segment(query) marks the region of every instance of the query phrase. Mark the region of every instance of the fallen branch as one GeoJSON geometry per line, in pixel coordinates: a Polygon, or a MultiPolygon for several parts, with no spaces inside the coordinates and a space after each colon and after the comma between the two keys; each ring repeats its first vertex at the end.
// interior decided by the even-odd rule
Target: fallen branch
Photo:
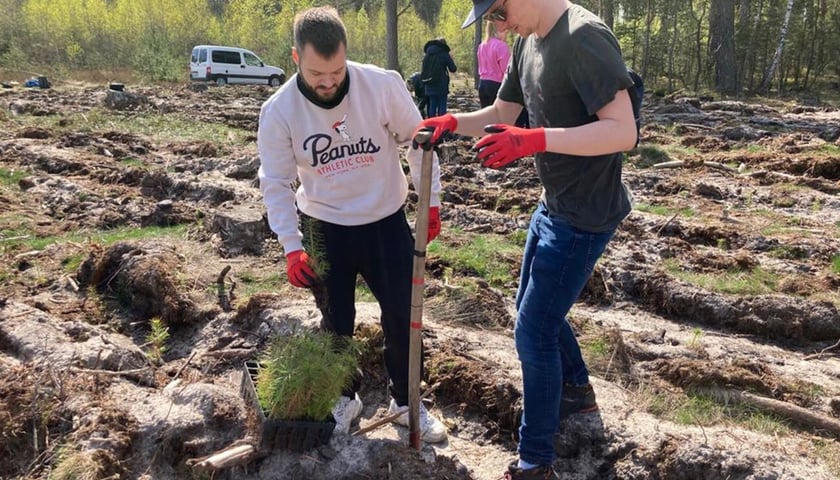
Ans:
{"type": "Polygon", "coordinates": [[[191,354],[186,361],[178,370],[173,378],[173,380],[178,379],[180,375],[183,371],[189,364],[196,355],[197,354],[197,350],[193,350],[191,354]]]}
{"type": "Polygon", "coordinates": [[[112,375],[116,376],[123,375],[138,375],[146,373],[149,371],[149,367],[145,367],[136,369],[128,370],[117,371],[98,369],[90,369],[74,367],[71,367],[71,370],[76,372],[83,373],[87,373],[101,375],[112,375]]]}
{"type": "Polygon", "coordinates": [[[217,292],[219,303],[223,311],[227,312],[232,310],[232,306],[231,308],[230,300],[225,288],[225,277],[232,267],[230,265],[226,265],[222,270],[218,276],[216,281],[217,287],[217,292]]]}
{"type": "MultiPolygon", "coordinates": [[[[350,435],[356,436],[369,432],[376,429],[381,426],[394,420],[406,412],[402,411],[398,411],[379,420],[365,427],[355,431],[350,435]]],[[[438,387],[439,387],[440,383],[437,383],[428,389],[420,396],[420,400],[422,400],[430,394],[438,387]]]]}
{"type": "Polygon", "coordinates": [[[737,169],[721,163],[720,162],[708,161],[702,160],[698,162],[687,162],[683,160],[675,160],[673,161],[662,162],[652,165],[652,168],[657,169],[679,168],[688,167],[694,167],[705,166],[727,172],[736,173],[737,169]]]}
{"type": "Polygon", "coordinates": [[[703,393],[708,393],[719,402],[724,403],[734,400],[786,418],[798,424],[812,429],[824,431],[840,438],[840,421],[805,408],[782,401],[756,395],[743,391],[728,389],[711,389],[703,393]]]}
{"type": "Polygon", "coordinates": [[[702,161],[702,165],[708,166],[708,167],[732,173],[736,173],[737,169],[721,163],[712,161],[702,161]]]}
{"type": "Polygon", "coordinates": [[[825,353],[832,350],[840,348],[840,339],[836,343],[830,346],[823,349],[817,353],[808,355],[804,357],[805,360],[818,359],[825,353]]]}
{"type": "Polygon", "coordinates": [[[803,178],[800,176],[789,174],[782,172],[775,172],[764,170],[755,170],[757,171],[752,171],[745,174],[746,176],[754,178],[773,177],[778,177],[783,180],[792,181],[797,181],[803,178]]]}
{"type": "Polygon", "coordinates": [[[235,444],[204,458],[187,460],[186,464],[193,467],[194,469],[204,471],[221,469],[244,464],[249,463],[255,455],[257,451],[256,446],[249,444],[243,444],[237,445],[235,444]]]}
{"type": "Polygon", "coordinates": [[[675,213],[665,222],[658,228],[656,232],[656,236],[659,236],[663,229],[669,225],[677,216],[679,214],[675,213]]]}
{"type": "Polygon", "coordinates": [[[677,168],[681,168],[687,165],[685,161],[678,160],[663,162],[652,165],[652,168],[657,169],[677,168]]]}

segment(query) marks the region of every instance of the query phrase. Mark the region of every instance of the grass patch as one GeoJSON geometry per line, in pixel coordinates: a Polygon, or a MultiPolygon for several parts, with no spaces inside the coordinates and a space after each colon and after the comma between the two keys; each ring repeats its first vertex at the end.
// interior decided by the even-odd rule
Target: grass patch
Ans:
{"type": "Polygon", "coordinates": [[[648,168],[656,164],[666,162],[671,160],[670,154],[660,146],[650,145],[643,145],[636,149],[637,154],[629,158],[630,163],[639,168],[648,168]]]}
{"type": "Polygon", "coordinates": [[[18,170],[9,170],[4,168],[0,168],[0,185],[7,187],[11,187],[18,188],[19,181],[27,175],[26,171],[18,170]]]}
{"type": "Polygon", "coordinates": [[[760,229],[759,233],[764,236],[769,237],[775,236],[794,235],[803,238],[813,238],[816,234],[804,227],[805,223],[800,219],[792,218],[774,222],[760,229]]]}
{"type": "Polygon", "coordinates": [[[638,403],[649,413],[666,420],[682,425],[694,425],[706,427],[717,425],[736,425],[746,429],[768,435],[781,436],[790,434],[791,430],[784,418],[762,411],[750,406],[738,403],[730,403],[725,405],[717,402],[709,396],[696,394],[685,395],[662,393],[644,389],[640,391],[638,403]]]}
{"type": "Polygon", "coordinates": [[[189,226],[184,224],[167,227],[151,226],[142,228],[126,227],[110,230],[100,230],[87,233],[75,233],[58,236],[52,236],[22,240],[22,244],[33,250],[42,250],[52,244],[63,242],[85,242],[98,243],[106,246],[121,241],[143,240],[151,238],[182,238],[189,226]]]}
{"type": "Polygon", "coordinates": [[[141,169],[147,169],[148,167],[145,162],[139,159],[131,157],[125,157],[127,158],[120,159],[119,162],[124,165],[128,167],[133,167],[141,169]]]}
{"type": "Polygon", "coordinates": [[[672,259],[666,259],[663,263],[667,272],[674,277],[702,288],[722,293],[741,295],[755,295],[768,294],[776,292],[779,279],[779,275],[768,270],[758,267],[748,270],[729,270],[718,273],[697,273],[683,270],[679,261],[672,259]]]}
{"type": "Polygon", "coordinates": [[[83,262],[87,257],[87,254],[79,253],[64,258],[61,262],[63,269],[66,273],[76,273],[83,262]]]}
{"type": "Polygon", "coordinates": [[[58,461],[53,470],[49,476],[49,480],[95,480],[101,477],[102,471],[102,467],[93,457],[91,452],[82,452],[73,450],[68,447],[63,447],[60,452],[58,461]]]}
{"type": "Polygon", "coordinates": [[[683,217],[694,217],[696,213],[693,208],[687,207],[676,209],[667,206],[659,205],[654,205],[646,203],[639,203],[634,206],[635,210],[656,215],[669,217],[675,215],[683,217]]]}
{"type": "Polygon", "coordinates": [[[724,408],[709,398],[701,396],[689,396],[672,412],[670,420],[683,425],[691,425],[710,426],[721,422],[724,418],[724,408]]]}
{"type": "MultiPolygon", "coordinates": [[[[50,119],[47,127],[60,133],[71,131],[89,133],[101,131],[114,131],[136,135],[143,135],[166,141],[204,141],[221,144],[244,144],[248,138],[253,136],[253,132],[231,127],[224,124],[193,120],[176,114],[157,114],[124,116],[113,114],[103,108],[94,108],[86,112],[77,112],[63,117],[63,122],[59,125],[59,119],[50,119]]],[[[14,120],[22,126],[38,126],[45,127],[45,117],[19,116],[14,120]]]]}
{"type": "Polygon", "coordinates": [[[831,157],[835,157],[840,156],[840,146],[836,145],[833,143],[824,143],[815,149],[816,153],[827,156],[831,157]]]}
{"type": "Polygon", "coordinates": [[[818,438],[812,438],[811,443],[812,447],[817,457],[821,458],[825,463],[830,472],[836,476],[836,478],[840,478],[840,441],[818,438]]]}
{"type": "Polygon", "coordinates": [[[430,244],[428,250],[430,254],[440,258],[447,263],[457,275],[476,276],[482,278],[495,287],[502,287],[516,281],[519,273],[517,265],[522,254],[522,247],[514,243],[507,237],[491,234],[482,234],[470,236],[457,236],[464,239],[463,243],[456,245],[442,245],[442,241],[430,244]]]}
{"type": "Polygon", "coordinates": [[[808,258],[809,252],[801,246],[791,245],[780,245],[770,249],[767,254],[772,257],[782,259],[793,259],[800,260],[808,258]]]}
{"type": "MultiPolygon", "coordinates": [[[[275,293],[283,289],[288,280],[286,276],[276,272],[272,272],[264,276],[259,276],[247,271],[243,271],[237,275],[239,282],[237,289],[237,295],[243,297],[244,301],[258,293],[275,293]]],[[[214,284],[212,287],[213,293],[217,292],[214,284]]]]}
{"type": "Polygon", "coordinates": [[[524,248],[527,238],[528,230],[517,230],[507,235],[507,237],[512,244],[516,245],[520,248],[524,248]]]}
{"type": "Polygon", "coordinates": [[[836,254],[838,255],[833,256],[831,262],[831,271],[836,274],[840,274],[840,254],[836,254]]]}
{"type": "Polygon", "coordinates": [[[361,276],[357,277],[357,282],[355,291],[356,301],[363,302],[374,302],[377,300],[369,287],[361,276]]]}

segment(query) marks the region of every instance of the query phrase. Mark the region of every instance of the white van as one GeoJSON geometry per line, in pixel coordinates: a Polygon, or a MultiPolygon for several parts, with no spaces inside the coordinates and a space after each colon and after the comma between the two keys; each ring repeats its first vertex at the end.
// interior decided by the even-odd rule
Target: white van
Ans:
{"type": "Polygon", "coordinates": [[[190,65],[190,80],[213,82],[220,86],[227,84],[267,84],[276,87],[284,83],[286,79],[285,73],[281,68],[265,65],[263,61],[251,51],[236,47],[208,45],[197,45],[192,50],[190,65]]]}

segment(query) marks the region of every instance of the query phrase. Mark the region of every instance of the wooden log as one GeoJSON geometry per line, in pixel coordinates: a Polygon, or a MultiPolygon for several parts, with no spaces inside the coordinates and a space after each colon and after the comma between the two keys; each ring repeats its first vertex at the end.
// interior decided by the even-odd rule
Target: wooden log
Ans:
{"type": "Polygon", "coordinates": [[[714,389],[704,390],[700,389],[702,393],[707,393],[721,403],[735,401],[761,409],[788,419],[797,424],[816,430],[820,430],[831,434],[836,437],[840,438],[840,421],[819,413],[790,403],[756,395],[743,391],[731,389],[714,389]]]}
{"type": "Polygon", "coordinates": [[[249,444],[242,444],[238,445],[233,445],[211,455],[200,459],[189,459],[186,464],[191,466],[196,470],[205,471],[212,470],[216,470],[249,463],[255,455],[257,451],[256,446],[249,444]]]}

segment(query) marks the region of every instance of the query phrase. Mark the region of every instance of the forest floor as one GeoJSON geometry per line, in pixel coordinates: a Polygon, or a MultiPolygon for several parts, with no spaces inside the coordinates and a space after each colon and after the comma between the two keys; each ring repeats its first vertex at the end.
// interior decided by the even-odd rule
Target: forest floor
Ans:
{"type": "MultiPolygon", "coordinates": [[[[261,447],[240,465],[210,471],[198,467],[205,457],[237,443],[260,446],[258,421],[240,391],[245,362],[258,359],[274,336],[319,323],[319,314],[309,294],[286,284],[281,250],[265,224],[256,175],[259,164],[255,141],[259,107],[272,91],[264,87],[129,86],[124,94],[107,91],[107,86],[66,83],[47,90],[14,88],[0,90],[0,453],[0,478],[468,479],[494,480],[515,457],[521,401],[521,376],[512,338],[514,297],[525,227],[541,190],[530,158],[501,171],[483,169],[471,159],[471,139],[456,139],[442,147],[443,231],[428,251],[424,328],[429,409],[447,423],[449,440],[414,451],[408,447],[406,429],[389,424],[362,435],[334,434],[329,444],[301,454],[261,447]]],[[[776,101],[760,102],[648,96],[641,146],[628,154],[624,177],[635,198],[635,210],[625,219],[570,316],[591,370],[601,411],[567,418],[556,438],[556,468],[564,480],[839,479],[840,471],[840,113],[835,107],[776,101]]],[[[388,383],[376,351],[381,345],[377,306],[360,284],[357,335],[371,347],[364,361],[362,428],[385,415],[388,383]]],[[[451,110],[473,110],[478,100],[471,91],[457,91],[450,97],[451,110]]]]}

